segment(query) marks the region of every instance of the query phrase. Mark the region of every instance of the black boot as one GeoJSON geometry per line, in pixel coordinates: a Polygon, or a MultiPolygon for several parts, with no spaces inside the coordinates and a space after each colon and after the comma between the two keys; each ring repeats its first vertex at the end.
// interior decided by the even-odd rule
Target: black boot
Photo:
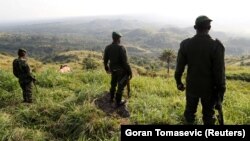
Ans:
{"type": "Polygon", "coordinates": [[[114,94],[110,93],[110,98],[109,102],[112,103],[114,102],[114,94]]]}
{"type": "Polygon", "coordinates": [[[116,107],[120,107],[125,105],[126,101],[127,100],[121,100],[120,102],[116,102],[116,107]]]}

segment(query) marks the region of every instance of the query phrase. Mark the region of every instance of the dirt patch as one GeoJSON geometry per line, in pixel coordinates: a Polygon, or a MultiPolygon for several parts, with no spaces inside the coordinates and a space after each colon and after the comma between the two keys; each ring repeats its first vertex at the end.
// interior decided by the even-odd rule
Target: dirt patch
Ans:
{"type": "Polygon", "coordinates": [[[130,114],[128,110],[127,109],[127,101],[126,104],[119,107],[116,107],[116,106],[115,102],[110,102],[110,94],[107,92],[105,92],[102,97],[95,99],[94,102],[97,108],[101,109],[104,112],[109,116],[115,115],[113,114],[120,116],[118,117],[126,118],[130,117],[130,114]]]}

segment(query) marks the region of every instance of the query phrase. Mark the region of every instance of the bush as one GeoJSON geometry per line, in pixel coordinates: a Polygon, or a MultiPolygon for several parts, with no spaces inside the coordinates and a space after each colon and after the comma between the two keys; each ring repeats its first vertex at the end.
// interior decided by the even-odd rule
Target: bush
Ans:
{"type": "Polygon", "coordinates": [[[0,70],[0,79],[1,77],[0,85],[0,89],[2,89],[8,92],[12,92],[18,89],[19,87],[18,81],[12,73],[3,71],[0,70]]]}
{"type": "Polygon", "coordinates": [[[248,73],[240,73],[238,74],[229,74],[225,77],[229,80],[240,80],[248,82],[250,82],[250,74],[248,73]]]}
{"type": "Polygon", "coordinates": [[[84,58],[83,63],[83,69],[89,70],[93,70],[97,69],[99,65],[97,61],[92,58],[93,57],[87,56],[89,57],[84,58]]]}

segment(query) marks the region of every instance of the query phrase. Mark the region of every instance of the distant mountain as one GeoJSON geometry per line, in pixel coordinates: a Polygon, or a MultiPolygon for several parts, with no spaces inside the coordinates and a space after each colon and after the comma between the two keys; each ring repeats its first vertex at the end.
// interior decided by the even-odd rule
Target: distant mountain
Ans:
{"type": "MultiPolygon", "coordinates": [[[[103,51],[104,47],[111,42],[111,31],[120,31],[124,36],[122,39],[122,43],[127,47],[130,55],[142,55],[157,56],[161,53],[163,49],[170,48],[178,50],[180,42],[185,38],[192,37],[195,33],[194,29],[190,27],[186,28],[180,28],[173,26],[155,23],[136,19],[119,17],[113,18],[80,18],[57,20],[38,23],[27,23],[22,25],[10,26],[0,26],[0,51],[11,53],[15,52],[17,48],[24,47],[31,51],[31,55],[42,58],[47,55],[52,55],[56,52],[60,51],[80,49],[89,50],[103,51]]],[[[250,50],[250,38],[233,37],[223,32],[219,32],[211,31],[212,37],[220,39],[225,45],[227,55],[238,55],[249,54],[250,50]]]]}

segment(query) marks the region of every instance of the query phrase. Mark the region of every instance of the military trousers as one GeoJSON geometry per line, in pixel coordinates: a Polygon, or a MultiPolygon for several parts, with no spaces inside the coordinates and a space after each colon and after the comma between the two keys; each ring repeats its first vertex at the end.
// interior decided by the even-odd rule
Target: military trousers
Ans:
{"type": "Polygon", "coordinates": [[[121,102],[122,96],[124,89],[124,88],[126,85],[126,83],[121,83],[121,80],[124,79],[122,78],[126,76],[126,74],[124,70],[114,70],[116,71],[112,71],[111,74],[111,85],[110,92],[111,100],[113,100],[115,96],[116,103],[119,104],[121,102]]]}
{"type": "Polygon", "coordinates": [[[213,99],[212,94],[210,95],[200,97],[196,96],[191,95],[193,94],[188,94],[187,92],[186,97],[186,105],[184,115],[185,119],[188,125],[189,124],[194,124],[195,120],[195,115],[197,111],[197,107],[199,102],[199,100],[201,100],[202,108],[202,113],[203,117],[202,117],[204,125],[211,125],[215,124],[215,120],[214,115],[215,114],[214,107],[214,97],[213,99]]]}
{"type": "Polygon", "coordinates": [[[25,82],[19,82],[20,85],[22,89],[24,102],[32,102],[32,82],[28,82],[24,83],[25,82]]]}

